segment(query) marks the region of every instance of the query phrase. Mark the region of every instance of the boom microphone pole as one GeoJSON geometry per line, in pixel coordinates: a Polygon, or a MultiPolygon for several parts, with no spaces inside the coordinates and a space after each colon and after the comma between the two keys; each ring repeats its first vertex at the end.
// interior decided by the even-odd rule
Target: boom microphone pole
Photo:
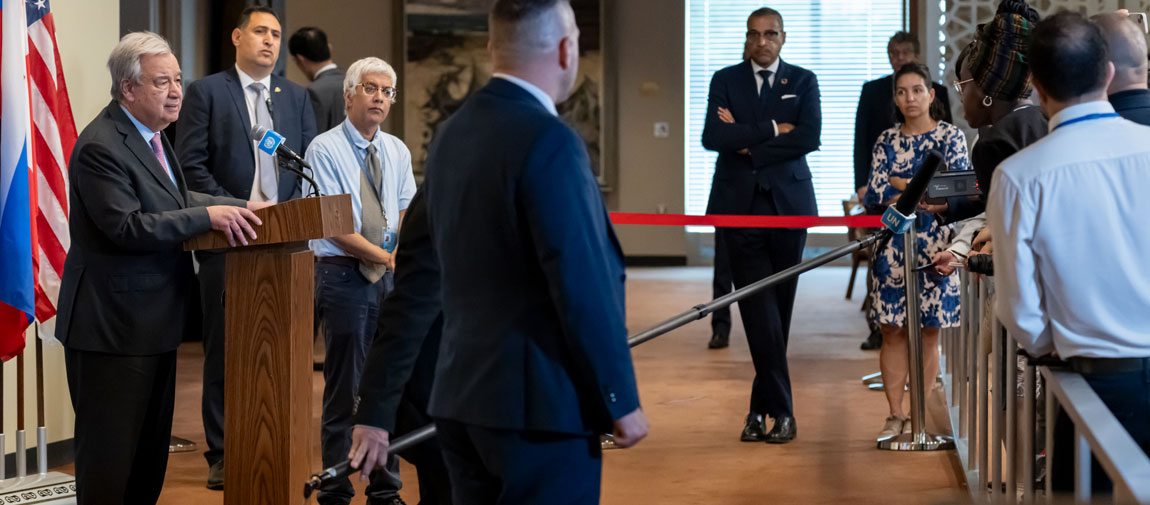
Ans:
{"type": "MultiPolygon", "coordinates": [[[[682,313],[628,338],[629,347],[634,347],[693,322],[704,318],[715,310],[722,309],[772,286],[787,281],[815,268],[822,266],[841,257],[890,239],[892,232],[904,232],[912,226],[915,220],[914,209],[926,190],[928,182],[943,161],[942,154],[932,150],[927,156],[923,165],[894,205],[888,208],[882,219],[886,227],[865,237],[803,262],[704,304],[697,305],[682,313]]],[[[350,467],[350,461],[344,461],[310,477],[304,488],[305,498],[335,479],[351,475],[359,471],[350,467]]],[[[435,425],[428,425],[395,440],[388,452],[397,453],[433,437],[435,433],[435,425]]]]}

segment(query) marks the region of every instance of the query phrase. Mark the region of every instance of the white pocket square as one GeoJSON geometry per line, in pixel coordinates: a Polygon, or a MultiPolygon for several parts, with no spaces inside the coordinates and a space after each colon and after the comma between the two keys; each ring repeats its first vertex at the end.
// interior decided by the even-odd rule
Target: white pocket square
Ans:
{"type": "Polygon", "coordinates": [[[786,95],[782,95],[781,99],[784,100],[795,98],[797,98],[798,95],[794,94],[784,94],[786,95]]]}

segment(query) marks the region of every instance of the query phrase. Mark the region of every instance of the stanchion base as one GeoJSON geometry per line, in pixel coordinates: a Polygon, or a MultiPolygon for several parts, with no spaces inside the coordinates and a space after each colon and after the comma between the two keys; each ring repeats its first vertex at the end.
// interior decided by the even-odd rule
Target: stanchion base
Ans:
{"type": "Polygon", "coordinates": [[[862,377],[861,380],[864,385],[869,385],[877,383],[880,384],[882,383],[882,372],[874,372],[876,373],[869,374],[862,377]]]}
{"type": "Polygon", "coordinates": [[[903,451],[926,451],[947,450],[954,449],[955,446],[952,438],[948,436],[938,435],[927,433],[920,438],[916,438],[914,434],[910,433],[904,433],[877,442],[877,448],[882,450],[903,451]]]}
{"type": "Polygon", "coordinates": [[[170,436],[169,453],[174,453],[191,452],[196,451],[197,447],[196,443],[192,441],[180,437],[170,436]]]}

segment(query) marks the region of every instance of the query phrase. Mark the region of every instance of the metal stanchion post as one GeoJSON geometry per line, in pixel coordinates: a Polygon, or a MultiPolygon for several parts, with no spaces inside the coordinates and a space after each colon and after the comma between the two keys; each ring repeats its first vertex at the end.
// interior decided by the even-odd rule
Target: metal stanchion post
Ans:
{"type": "Polygon", "coordinates": [[[877,443],[879,449],[905,451],[928,451],[952,449],[955,445],[950,437],[927,433],[925,427],[925,381],[933,385],[936,377],[924,378],[922,334],[920,319],[920,301],[918,279],[918,274],[915,270],[917,255],[917,235],[913,226],[904,235],[904,277],[906,289],[906,327],[908,332],[909,350],[909,386],[910,392],[912,433],[904,433],[882,440],[877,443]]]}
{"type": "MultiPolygon", "coordinates": [[[[989,450],[988,437],[989,395],[989,366],[988,355],[984,353],[980,329],[976,346],[976,356],[978,363],[977,403],[978,447],[978,468],[980,489],[984,492],[987,488],[989,468],[988,459],[989,450]]],[[[979,301],[980,305],[986,300],[988,291],[985,278],[979,281],[979,301]]]]}
{"type": "Polygon", "coordinates": [[[1016,413],[1017,399],[1017,345],[1012,337],[1007,333],[1005,342],[1006,346],[1004,377],[1005,378],[1003,392],[1006,396],[1005,447],[1005,471],[1007,503],[1016,503],[1017,493],[1016,465],[1018,461],[1017,444],[1017,417],[1016,413]]]}
{"type": "Polygon", "coordinates": [[[1024,504],[1032,504],[1034,500],[1034,476],[1035,454],[1034,446],[1036,427],[1035,413],[1036,399],[1036,387],[1035,366],[1028,360],[1024,372],[1022,425],[1025,430],[1021,449],[1023,466],[1021,476],[1023,484],[1022,500],[1024,504]]]}
{"type": "Polygon", "coordinates": [[[1045,399],[1045,450],[1046,454],[1045,463],[1045,470],[1046,474],[1044,490],[1045,490],[1045,500],[1047,504],[1053,503],[1053,481],[1052,477],[1053,473],[1053,459],[1059,455],[1055,454],[1054,445],[1054,422],[1056,418],[1059,407],[1057,397],[1050,391],[1049,387],[1044,387],[1045,399]]]}
{"type": "Polygon", "coordinates": [[[1000,322],[995,318],[992,325],[992,336],[991,365],[993,372],[991,391],[993,395],[993,402],[988,406],[992,421],[991,435],[989,447],[991,462],[990,474],[992,485],[991,496],[998,496],[1002,491],[1002,450],[1004,427],[1004,412],[1002,406],[1004,402],[1003,392],[1004,377],[1002,364],[1004,360],[1003,353],[1002,328],[1000,322]]]}
{"type": "Polygon", "coordinates": [[[969,366],[967,349],[969,345],[970,328],[972,325],[969,290],[969,284],[970,278],[969,271],[964,268],[959,268],[960,292],[960,328],[958,334],[958,353],[959,358],[957,370],[958,379],[955,386],[958,391],[959,419],[958,425],[959,437],[966,437],[969,446],[968,406],[968,373],[969,366]]]}

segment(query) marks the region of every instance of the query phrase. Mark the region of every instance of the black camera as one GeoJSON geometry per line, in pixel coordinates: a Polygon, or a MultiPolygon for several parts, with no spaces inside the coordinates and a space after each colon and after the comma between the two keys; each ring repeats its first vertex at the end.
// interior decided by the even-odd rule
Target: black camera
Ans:
{"type": "Polygon", "coordinates": [[[972,169],[952,172],[939,172],[929,181],[926,198],[926,203],[938,204],[945,203],[948,197],[981,195],[982,193],[977,182],[976,174],[972,169]]]}
{"type": "Polygon", "coordinates": [[[991,276],[994,276],[993,257],[989,254],[979,254],[967,258],[967,266],[970,272],[991,276]]]}

